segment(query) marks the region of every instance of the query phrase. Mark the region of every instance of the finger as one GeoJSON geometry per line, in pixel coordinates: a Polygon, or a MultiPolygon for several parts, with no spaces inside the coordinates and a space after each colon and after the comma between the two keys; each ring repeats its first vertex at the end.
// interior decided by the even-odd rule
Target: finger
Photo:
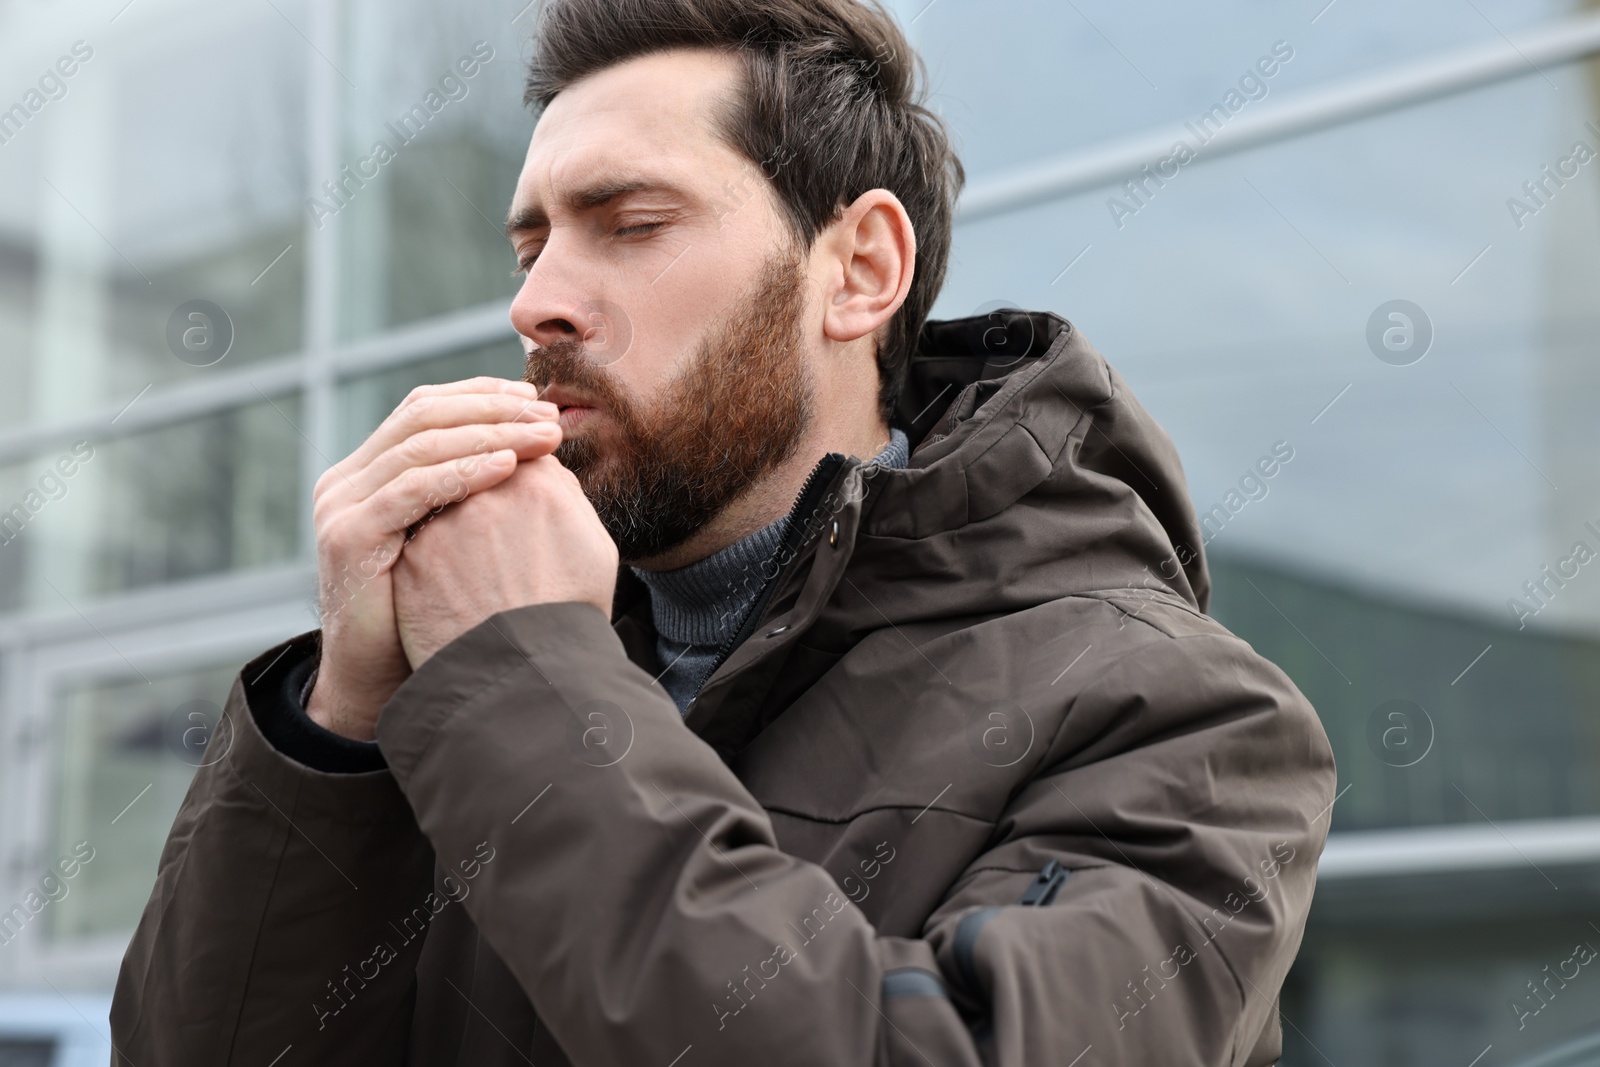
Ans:
{"type": "Polygon", "coordinates": [[[417,396],[410,398],[388,416],[360,447],[329,472],[339,479],[353,481],[354,474],[371,464],[376,458],[406,439],[425,430],[494,423],[556,421],[560,411],[555,405],[515,393],[463,392],[417,396]]]}
{"type": "Polygon", "coordinates": [[[558,421],[540,421],[477,425],[425,430],[401,442],[378,457],[354,478],[356,492],[364,499],[409,469],[458,461],[468,464],[498,450],[509,449],[521,460],[535,460],[553,453],[563,437],[558,421]]]}
{"type": "Polygon", "coordinates": [[[412,395],[386,418],[357,452],[366,463],[402,440],[425,430],[467,425],[523,421],[557,421],[560,409],[555,405],[521,393],[501,392],[459,392],[412,395]]]}
{"type": "Polygon", "coordinates": [[[481,492],[503,482],[515,472],[518,462],[515,450],[502,449],[477,457],[469,465],[458,460],[408,469],[384,485],[370,497],[342,512],[338,521],[350,527],[338,530],[338,536],[355,538],[363,542],[380,543],[403,535],[407,528],[431,514],[476,492],[481,492]]]}
{"type": "Polygon", "coordinates": [[[448,383],[426,384],[415,387],[402,402],[400,406],[422,397],[466,394],[473,393],[516,395],[528,399],[537,399],[539,389],[527,382],[490,376],[479,376],[473,378],[448,383]]]}

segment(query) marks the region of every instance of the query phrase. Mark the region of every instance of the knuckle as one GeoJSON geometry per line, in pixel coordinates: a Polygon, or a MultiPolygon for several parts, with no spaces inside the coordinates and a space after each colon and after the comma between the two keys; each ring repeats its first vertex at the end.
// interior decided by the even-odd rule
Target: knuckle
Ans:
{"type": "Polygon", "coordinates": [[[318,526],[317,539],[320,544],[329,549],[338,549],[343,547],[349,539],[351,523],[347,512],[338,512],[321,521],[318,526]]]}
{"type": "Polygon", "coordinates": [[[416,498],[426,493],[428,487],[426,474],[421,470],[412,466],[402,473],[394,482],[400,496],[408,500],[416,498]]]}
{"type": "Polygon", "coordinates": [[[326,498],[314,498],[312,508],[312,519],[313,527],[317,532],[319,537],[330,524],[338,513],[338,509],[333,506],[326,498]]]}
{"type": "Polygon", "coordinates": [[[402,425],[415,428],[426,424],[427,419],[436,406],[436,400],[431,394],[420,394],[409,400],[399,411],[401,418],[402,425]]]}
{"type": "Polygon", "coordinates": [[[397,457],[408,467],[415,467],[427,463],[434,450],[439,438],[438,431],[431,429],[426,429],[409,436],[396,447],[397,457]]]}

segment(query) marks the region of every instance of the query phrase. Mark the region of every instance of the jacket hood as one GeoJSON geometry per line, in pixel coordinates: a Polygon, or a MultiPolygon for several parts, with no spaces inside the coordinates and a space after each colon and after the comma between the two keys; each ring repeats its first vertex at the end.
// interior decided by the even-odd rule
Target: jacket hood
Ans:
{"type": "MultiPolygon", "coordinates": [[[[1198,523],[1173,443],[1106,361],[1065,319],[1049,313],[1006,310],[992,315],[927,324],[911,361],[894,423],[907,431],[913,446],[909,467],[890,470],[835,454],[821,461],[796,506],[768,591],[685,715],[685,723],[727,758],[732,758],[833,664],[874,631],[893,630],[907,642],[1074,597],[1097,597],[1130,617],[1158,598],[1204,613],[1210,589],[1198,523]]],[[[654,637],[642,591],[619,587],[618,635],[641,657],[652,655],[654,637]]]]}
{"type": "Polygon", "coordinates": [[[887,618],[899,623],[924,617],[1011,612],[1066,596],[1117,593],[1145,597],[1164,589],[1204,612],[1210,588],[1201,535],[1180,460],[1169,436],[1135,398],[1125,381],[1069,322],[1055,314],[1007,310],[985,316],[928,323],[912,360],[895,421],[911,435],[913,453],[908,469],[863,471],[869,485],[847,575],[887,618]]]}

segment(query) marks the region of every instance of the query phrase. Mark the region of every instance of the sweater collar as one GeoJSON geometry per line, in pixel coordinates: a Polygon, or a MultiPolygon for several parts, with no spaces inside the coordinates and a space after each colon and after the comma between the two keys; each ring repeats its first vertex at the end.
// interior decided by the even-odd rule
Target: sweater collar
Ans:
{"type": "MultiPolygon", "coordinates": [[[[787,515],[701,560],[669,571],[649,571],[628,567],[649,590],[652,620],[658,635],[679,644],[720,646],[736,631],[763,588],[778,572],[772,564],[793,515],[787,515]]],[[[909,440],[902,430],[892,427],[890,443],[871,462],[884,468],[903,468],[909,463],[909,440]]]]}

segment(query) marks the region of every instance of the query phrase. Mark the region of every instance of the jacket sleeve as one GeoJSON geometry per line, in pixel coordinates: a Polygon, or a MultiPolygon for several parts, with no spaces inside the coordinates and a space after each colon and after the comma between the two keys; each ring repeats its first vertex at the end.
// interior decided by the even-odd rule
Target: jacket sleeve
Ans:
{"type": "Polygon", "coordinates": [[[172,1067],[265,1064],[293,1046],[321,1061],[401,1066],[415,986],[415,964],[432,906],[433,856],[392,776],[386,770],[334,774],[314,770],[281,753],[266,738],[257,717],[278,704],[288,676],[300,677],[315,651],[315,635],[306,635],[266,653],[240,674],[160,857],[156,885],[122,963],[111,1010],[114,1063],[172,1067]]]}
{"type": "Polygon", "coordinates": [[[500,614],[464,635],[414,673],[385,711],[378,742],[436,852],[464,853],[488,839],[498,856],[464,906],[576,1067],[646,1063],[866,1065],[1066,1064],[1091,1045],[1098,1063],[1237,1064],[1272,1062],[1251,1054],[1274,1015],[1275,994],[1299,941],[1323,836],[1316,819],[1331,796],[1332,760],[1316,718],[1288,680],[1234,637],[1201,638],[1205,645],[1164,638],[1106,669],[1041,756],[1041,774],[1013,800],[988,851],[956,883],[919,938],[881,937],[822,867],[780,852],[767,814],[713,751],[685,729],[670,698],[627,658],[604,616],[589,605],[545,604],[500,614]],[[798,937],[808,916],[827,923],[826,936],[798,937]],[[1065,880],[1037,874],[1052,859],[1072,872],[1065,880]],[[1044,907],[1019,903],[1037,880],[1051,884],[1032,893],[1044,907]]]}

